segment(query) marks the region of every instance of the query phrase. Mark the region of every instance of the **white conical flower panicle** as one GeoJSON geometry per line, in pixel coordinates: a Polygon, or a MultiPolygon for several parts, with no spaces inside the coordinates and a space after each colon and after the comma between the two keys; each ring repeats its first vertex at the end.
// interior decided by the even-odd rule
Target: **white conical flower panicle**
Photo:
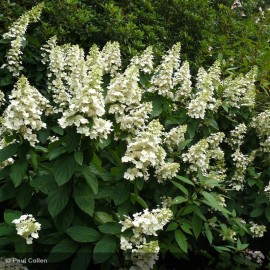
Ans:
{"type": "Polygon", "coordinates": [[[161,146],[162,140],[161,136],[162,136],[163,127],[158,120],[152,120],[146,128],[146,130],[141,132],[137,134],[137,136],[128,143],[127,150],[125,154],[122,158],[122,162],[128,162],[132,163],[135,167],[128,169],[124,176],[125,179],[133,180],[138,177],[144,177],[145,180],[148,180],[149,176],[148,171],[149,167],[157,167],[164,162],[166,154],[165,150],[161,146]]]}
{"type": "Polygon", "coordinates": [[[163,60],[161,64],[155,69],[155,72],[151,79],[152,88],[151,86],[148,90],[148,91],[153,93],[157,92],[159,95],[172,99],[174,98],[172,90],[174,86],[173,79],[174,72],[178,70],[180,65],[180,50],[181,46],[180,43],[176,43],[168,52],[163,58],[163,60]]]}
{"type": "Polygon", "coordinates": [[[28,24],[38,21],[39,18],[41,14],[42,9],[44,5],[43,3],[40,3],[24,14],[14,23],[10,26],[9,31],[2,36],[4,37],[2,38],[11,40],[11,47],[9,51],[7,53],[7,64],[5,64],[1,67],[7,67],[8,70],[14,74],[12,75],[16,77],[20,75],[20,71],[23,69],[21,65],[22,64],[21,59],[22,51],[21,53],[21,49],[23,46],[24,41],[25,43],[25,39],[24,35],[25,35],[28,24]]]}
{"type": "Polygon", "coordinates": [[[30,85],[26,77],[21,76],[18,80],[14,88],[9,96],[9,105],[4,112],[2,121],[3,131],[11,134],[15,131],[22,135],[24,139],[28,141],[33,147],[37,141],[38,143],[37,136],[34,131],[38,131],[42,128],[46,128],[46,124],[42,121],[41,117],[45,110],[50,108],[49,102],[41,95],[37,89],[30,85]]]}
{"type": "Polygon", "coordinates": [[[103,67],[105,73],[110,73],[111,75],[112,76],[116,76],[115,75],[121,67],[121,60],[120,47],[118,42],[107,42],[105,46],[103,48],[101,52],[101,55],[103,67]]]}
{"type": "Polygon", "coordinates": [[[197,82],[196,84],[197,92],[189,103],[187,107],[188,111],[188,115],[193,118],[199,118],[204,119],[205,114],[207,110],[214,111],[219,104],[214,96],[214,91],[216,87],[220,84],[220,73],[219,62],[215,62],[213,66],[209,68],[208,73],[204,68],[200,68],[197,75],[197,82]]]}
{"type": "Polygon", "coordinates": [[[23,215],[18,219],[16,219],[12,221],[16,226],[17,234],[26,239],[26,243],[28,244],[32,244],[33,240],[33,238],[35,239],[39,238],[38,231],[41,230],[41,224],[37,222],[36,221],[31,214],[25,214],[27,215],[23,215]]]}

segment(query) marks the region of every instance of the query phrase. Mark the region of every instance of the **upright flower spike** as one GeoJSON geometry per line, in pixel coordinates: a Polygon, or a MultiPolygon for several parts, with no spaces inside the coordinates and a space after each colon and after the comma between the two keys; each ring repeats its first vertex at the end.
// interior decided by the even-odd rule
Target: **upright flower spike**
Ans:
{"type": "Polygon", "coordinates": [[[26,239],[26,243],[28,244],[32,244],[33,240],[33,238],[37,239],[39,237],[38,232],[40,229],[41,231],[41,224],[37,222],[36,221],[31,214],[25,214],[27,215],[23,215],[18,219],[16,219],[12,221],[16,226],[17,234],[26,239]]]}
{"type": "Polygon", "coordinates": [[[27,27],[30,23],[37,22],[41,14],[44,4],[40,3],[24,14],[15,22],[11,25],[8,32],[3,35],[3,38],[11,40],[11,47],[7,54],[7,64],[5,64],[1,67],[7,67],[8,70],[16,77],[20,75],[20,71],[23,69],[21,65],[22,64],[21,59],[22,52],[21,51],[21,46],[22,48],[24,41],[25,43],[25,38],[24,36],[26,32],[27,28],[27,27]]]}
{"type": "Polygon", "coordinates": [[[166,56],[163,57],[163,61],[162,62],[155,70],[155,72],[151,79],[152,88],[151,86],[148,90],[148,91],[153,93],[157,92],[160,95],[169,98],[173,100],[173,95],[172,90],[174,86],[173,80],[173,76],[174,72],[178,70],[180,65],[180,51],[181,47],[180,43],[176,43],[168,52],[166,56]]]}
{"type": "Polygon", "coordinates": [[[212,177],[220,180],[224,180],[226,176],[225,171],[224,153],[219,145],[223,141],[225,134],[221,132],[218,133],[212,134],[206,138],[201,140],[194,145],[189,148],[188,152],[183,154],[182,157],[184,162],[188,162],[192,165],[189,166],[189,172],[197,172],[201,169],[202,174],[207,177],[212,177]]]}
{"type": "Polygon", "coordinates": [[[190,117],[195,118],[199,118],[204,119],[205,114],[207,109],[212,111],[216,108],[217,104],[218,104],[216,99],[214,97],[214,90],[218,83],[219,71],[217,64],[214,64],[214,66],[208,70],[208,73],[204,68],[200,68],[197,75],[197,80],[196,87],[198,91],[190,102],[187,107],[188,111],[187,113],[190,117]]]}
{"type": "Polygon", "coordinates": [[[37,89],[30,85],[26,77],[22,76],[18,80],[16,84],[9,97],[10,104],[9,105],[4,112],[2,121],[3,131],[11,134],[14,132],[21,134],[25,140],[29,141],[29,142],[33,147],[37,141],[38,143],[37,136],[34,131],[38,131],[42,128],[46,128],[46,124],[42,122],[41,117],[46,109],[51,109],[48,101],[41,95],[37,89]]]}
{"type": "Polygon", "coordinates": [[[102,63],[103,65],[104,73],[109,73],[114,77],[117,73],[118,71],[121,67],[121,58],[120,47],[118,42],[107,42],[105,46],[103,48],[101,52],[102,63]]]}
{"type": "Polygon", "coordinates": [[[222,82],[224,90],[223,93],[223,101],[224,105],[226,105],[237,108],[244,107],[248,107],[253,108],[255,104],[255,98],[256,94],[255,89],[255,84],[257,73],[257,68],[255,67],[249,72],[244,76],[241,74],[235,78],[233,79],[231,76],[227,78],[222,82]]]}
{"type": "Polygon", "coordinates": [[[163,127],[158,120],[154,120],[148,124],[145,131],[138,133],[136,137],[130,140],[128,144],[126,153],[122,158],[122,162],[128,162],[132,163],[135,167],[128,169],[124,176],[125,179],[133,180],[138,177],[144,177],[144,179],[148,181],[149,175],[148,171],[149,167],[158,167],[163,164],[166,156],[166,152],[161,146],[162,140],[161,136],[162,136],[163,127]]]}
{"type": "Polygon", "coordinates": [[[152,72],[153,68],[153,50],[151,46],[150,46],[146,48],[146,49],[140,56],[136,56],[131,59],[130,65],[137,65],[142,72],[150,74],[152,72]]]}
{"type": "Polygon", "coordinates": [[[189,64],[186,60],[175,74],[173,80],[173,85],[176,86],[176,92],[174,97],[174,101],[184,103],[186,106],[187,100],[189,100],[191,95],[192,89],[191,75],[190,72],[189,64]]]}

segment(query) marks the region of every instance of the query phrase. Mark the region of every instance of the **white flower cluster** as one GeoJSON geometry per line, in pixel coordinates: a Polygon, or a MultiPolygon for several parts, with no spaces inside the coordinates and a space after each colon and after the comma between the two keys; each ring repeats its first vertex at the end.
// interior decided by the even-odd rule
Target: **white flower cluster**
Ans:
{"type": "Polygon", "coordinates": [[[153,68],[153,50],[151,46],[150,46],[139,56],[140,57],[136,56],[131,59],[130,65],[137,65],[142,72],[150,74],[152,72],[153,68]]]}
{"type": "Polygon", "coordinates": [[[184,142],[185,138],[184,136],[187,130],[187,125],[183,125],[178,127],[173,128],[168,132],[164,134],[165,140],[164,138],[164,142],[167,146],[170,152],[171,152],[175,149],[183,142],[184,142]]]}
{"type": "Polygon", "coordinates": [[[55,108],[55,112],[62,112],[62,115],[58,121],[59,125],[63,128],[70,126],[76,126],[77,132],[93,139],[98,139],[102,140],[107,138],[112,129],[112,123],[102,118],[105,113],[105,102],[101,86],[102,82],[103,68],[102,63],[102,54],[98,49],[96,45],[92,47],[86,60],[85,58],[84,51],[76,45],[72,46],[68,45],[62,46],[58,46],[51,40],[48,59],[50,60],[49,63],[50,77],[53,78],[51,82],[50,89],[53,93],[54,101],[58,107],[55,108]]]}
{"type": "Polygon", "coordinates": [[[216,61],[213,66],[209,68],[208,73],[204,68],[200,68],[198,72],[197,79],[196,87],[198,91],[197,92],[190,102],[187,107],[188,111],[187,113],[190,117],[195,118],[199,118],[204,119],[205,114],[207,109],[211,111],[215,110],[219,106],[219,102],[214,98],[214,90],[220,83],[220,62],[216,61]]]}
{"type": "Polygon", "coordinates": [[[22,47],[24,42],[25,42],[25,37],[24,37],[28,24],[38,21],[39,18],[41,14],[42,9],[44,5],[43,3],[40,3],[24,14],[14,23],[10,26],[9,31],[2,36],[4,37],[2,38],[11,40],[11,47],[9,51],[7,53],[7,64],[5,64],[1,67],[7,67],[9,71],[13,73],[14,76],[19,76],[22,69],[21,62],[21,54],[22,56],[21,47],[22,47]]]}
{"type": "Polygon", "coordinates": [[[265,186],[264,191],[269,198],[270,198],[270,180],[267,186],[265,186]]]}
{"type": "Polygon", "coordinates": [[[160,95],[169,98],[173,100],[174,96],[172,90],[174,86],[173,78],[174,72],[178,70],[179,69],[180,61],[180,50],[181,46],[180,43],[176,43],[168,52],[163,58],[163,60],[161,64],[155,69],[155,74],[152,76],[151,81],[152,86],[148,89],[148,91],[153,93],[157,92],[160,95]]]}
{"type": "Polygon", "coordinates": [[[224,88],[223,95],[224,101],[223,99],[224,105],[225,105],[237,108],[244,106],[253,108],[255,104],[255,94],[256,96],[255,87],[255,82],[257,74],[257,68],[254,68],[244,76],[240,75],[233,79],[231,76],[227,78],[224,79],[223,83],[222,83],[224,88]]]}
{"type": "Polygon", "coordinates": [[[258,115],[258,116],[254,118],[251,125],[255,128],[257,133],[260,140],[260,144],[264,152],[270,153],[270,110],[266,110],[258,115]]]}
{"type": "Polygon", "coordinates": [[[249,164],[254,160],[255,156],[255,152],[253,152],[248,156],[243,154],[240,150],[240,148],[239,148],[232,154],[232,158],[234,162],[235,170],[233,175],[231,179],[231,184],[232,188],[236,190],[243,190],[245,186],[245,178],[246,170],[249,164]]]}
{"type": "Polygon", "coordinates": [[[3,270],[28,270],[28,268],[21,263],[17,262],[18,259],[14,258],[8,258],[4,259],[0,259],[0,269],[3,270]]]}
{"type": "Polygon", "coordinates": [[[165,179],[169,179],[174,176],[179,168],[179,164],[175,163],[165,163],[166,151],[161,147],[162,141],[162,135],[163,127],[158,120],[154,120],[149,123],[145,131],[138,132],[136,138],[132,138],[128,144],[126,153],[122,158],[122,162],[129,162],[136,166],[128,169],[125,173],[124,176],[125,179],[133,180],[138,177],[144,177],[145,181],[149,179],[149,175],[148,170],[150,166],[155,168],[157,177],[159,181],[163,181],[165,179]]]}
{"type": "Polygon", "coordinates": [[[251,225],[250,230],[252,234],[252,237],[255,238],[259,238],[263,237],[264,233],[268,230],[266,230],[266,226],[264,225],[259,225],[255,223],[251,222],[250,223],[251,225]]]}
{"type": "Polygon", "coordinates": [[[146,209],[142,212],[137,213],[133,214],[133,219],[127,216],[126,216],[125,220],[119,222],[122,226],[122,232],[128,229],[132,229],[133,235],[130,237],[121,236],[120,241],[120,246],[123,251],[131,251],[131,258],[133,265],[130,269],[136,270],[143,269],[153,269],[154,263],[158,258],[158,254],[159,250],[158,241],[153,241],[147,242],[147,236],[157,236],[157,231],[162,230],[165,225],[169,222],[173,215],[172,211],[167,208],[158,208],[151,211],[146,209]]]}
{"type": "Polygon", "coordinates": [[[5,101],[5,96],[3,92],[1,90],[0,93],[0,108],[2,106],[5,101]]]}
{"type": "Polygon", "coordinates": [[[186,60],[182,65],[176,72],[173,79],[173,85],[181,85],[177,87],[176,92],[174,97],[174,101],[184,103],[184,105],[188,105],[186,103],[187,101],[190,97],[192,90],[191,74],[190,73],[189,63],[186,60]]]}
{"type": "Polygon", "coordinates": [[[152,112],[152,103],[150,102],[145,102],[140,105],[136,106],[131,106],[125,109],[124,113],[120,115],[120,114],[116,117],[116,121],[121,124],[120,125],[120,129],[124,131],[128,131],[130,133],[135,135],[142,131],[145,127],[145,124],[149,117],[151,112],[152,112]]]}
{"type": "Polygon", "coordinates": [[[231,9],[235,9],[241,7],[242,7],[242,5],[240,1],[241,0],[235,0],[232,5],[231,8],[231,9]]]}
{"type": "Polygon", "coordinates": [[[118,42],[107,42],[103,48],[101,54],[102,61],[103,67],[105,73],[110,73],[112,77],[113,76],[114,76],[121,67],[121,60],[120,47],[118,42]]]}
{"type": "Polygon", "coordinates": [[[206,138],[201,140],[194,145],[189,148],[188,152],[183,154],[182,157],[184,162],[188,162],[191,164],[189,168],[189,172],[196,172],[200,170],[204,176],[209,177],[213,177],[216,179],[222,180],[227,176],[225,176],[224,153],[219,145],[223,140],[225,136],[223,132],[219,132],[211,135],[206,138]],[[215,163],[212,162],[215,161],[215,163]]]}
{"type": "Polygon", "coordinates": [[[41,231],[41,224],[37,222],[36,221],[31,214],[25,214],[27,215],[23,215],[18,219],[16,219],[12,221],[16,226],[17,234],[26,239],[26,243],[28,244],[32,244],[33,240],[33,238],[37,239],[39,237],[38,232],[40,229],[41,231]]]}
{"type": "Polygon", "coordinates": [[[242,145],[244,136],[246,134],[247,130],[247,128],[245,124],[243,122],[235,127],[235,129],[230,132],[231,136],[228,142],[231,146],[235,146],[240,147],[242,145]]]}
{"type": "Polygon", "coordinates": [[[37,141],[38,143],[37,136],[34,132],[39,130],[42,128],[46,128],[46,124],[42,122],[41,117],[44,111],[50,108],[49,102],[41,95],[37,89],[30,85],[27,79],[22,75],[18,80],[14,88],[9,96],[9,105],[4,112],[2,122],[3,132],[11,133],[15,131],[22,135],[24,139],[28,141],[33,147],[37,141]]]}
{"type": "Polygon", "coordinates": [[[262,265],[263,261],[265,258],[264,254],[260,251],[255,251],[247,249],[245,252],[245,258],[251,261],[255,261],[257,264],[262,265]]]}

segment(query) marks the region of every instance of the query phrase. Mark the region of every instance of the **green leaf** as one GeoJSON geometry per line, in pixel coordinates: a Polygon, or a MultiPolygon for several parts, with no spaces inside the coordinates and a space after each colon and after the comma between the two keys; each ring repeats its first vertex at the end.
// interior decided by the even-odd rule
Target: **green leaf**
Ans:
{"type": "Polygon", "coordinates": [[[193,141],[193,139],[189,139],[187,140],[186,140],[183,142],[179,144],[178,149],[181,150],[182,150],[193,141]]]}
{"type": "Polygon", "coordinates": [[[102,263],[108,260],[115,252],[118,244],[118,240],[114,237],[112,236],[106,235],[96,244],[94,249],[93,251],[93,255],[94,263],[97,264],[102,263]]]}
{"type": "Polygon", "coordinates": [[[210,244],[212,244],[213,238],[212,232],[211,232],[209,228],[207,230],[206,228],[205,234],[206,232],[206,236],[210,244]]]}
{"type": "Polygon", "coordinates": [[[198,215],[194,213],[193,215],[192,222],[192,229],[195,237],[197,240],[202,230],[203,225],[203,221],[201,219],[198,215]]]}
{"type": "Polygon", "coordinates": [[[98,211],[94,213],[94,220],[98,223],[104,224],[105,223],[113,221],[113,219],[111,215],[105,212],[99,211],[98,211]]]}
{"type": "Polygon", "coordinates": [[[230,214],[230,212],[226,209],[220,205],[219,204],[215,197],[210,193],[203,191],[201,193],[204,197],[206,200],[207,201],[202,201],[205,203],[217,210],[218,210],[226,214],[230,214]]]}
{"type": "Polygon", "coordinates": [[[52,190],[56,190],[58,187],[56,183],[55,182],[53,175],[45,174],[47,175],[42,175],[37,177],[30,182],[31,186],[39,190],[45,194],[49,194],[52,190]]]}
{"type": "Polygon", "coordinates": [[[52,160],[63,154],[67,152],[66,148],[64,146],[60,146],[53,149],[53,150],[48,153],[47,158],[50,160],[52,160]]]}
{"type": "Polygon", "coordinates": [[[8,236],[14,234],[16,234],[16,231],[15,227],[16,226],[12,227],[3,222],[1,223],[0,224],[0,237],[3,236],[8,236]]]}
{"type": "Polygon", "coordinates": [[[32,198],[32,195],[33,191],[32,187],[27,184],[22,184],[18,189],[16,197],[16,200],[21,209],[24,209],[30,202],[32,198]]]}
{"type": "Polygon", "coordinates": [[[77,133],[75,128],[72,128],[67,131],[67,134],[64,139],[65,143],[66,143],[66,147],[69,153],[73,151],[78,147],[80,143],[81,135],[77,133]]]}
{"type": "Polygon", "coordinates": [[[82,248],[76,253],[76,255],[73,260],[71,266],[71,270],[85,270],[89,269],[88,267],[91,261],[92,255],[92,248],[88,246],[86,246],[82,248]]]}
{"type": "Polygon", "coordinates": [[[18,187],[22,182],[27,170],[28,165],[28,161],[26,160],[27,159],[23,160],[20,159],[15,161],[11,168],[10,175],[10,177],[15,187],[18,187]]]}
{"type": "Polygon", "coordinates": [[[187,178],[182,176],[176,175],[176,178],[190,185],[195,186],[193,182],[187,178]]]}
{"type": "Polygon", "coordinates": [[[172,223],[169,223],[166,229],[166,231],[173,231],[178,228],[178,223],[174,222],[170,222],[172,223]]]}
{"type": "Polygon", "coordinates": [[[69,239],[63,239],[60,243],[56,244],[52,249],[48,257],[48,261],[49,263],[60,262],[65,260],[70,257],[76,252],[78,245],[73,241],[69,239]]]}
{"type": "Polygon", "coordinates": [[[146,209],[149,208],[146,202],[139,196],[134,194],[135,193],[130,193],[130,195],[132,203],[136,203],[135,202],[139,203],[142,207],[146,209]]]}
{"type": "Polygon", "coordinates": [[[79,183],[78,186],[75,187],[73,194],[74,199],[79,208],[83,211],[91,216],[93,215],[95,206],[95,202],[93,197],[93,193],[86,183],[79,183]]]}
{"type": "Polygon", "coordinates": [[[185,252],[183,253],[187,253],[188,251],[188,245],[186,237],[180,230],[175,230],[175,233],[174,231],[176,241],[181,250],[185,252]]]}
{"type": "Polygon", "coordinates": [[[245,244],[241,243],[240,239],[238,237],[237,244],[237,250],[240,251],[245,250],[249,245],[250,244],[245,244]]]}
{"type": "Polygon", "coordinates": [[[172,204],[180,204],[187,201],[188,199],[182,196],[178,196],[174,198],[172,202],[172,204]]]}
{"type": "Polygon", "coordinates": [[[89,227],[85,226],[73,226],[66,230],[66,233],[75,241],[83,243],[91,242],[95,242],[99,240],[101,237],[99,232],[89,227]]]}
{"type": "Polygon", "coordinates": [[[67,155],[67,156],[57,159],[54,165],[54,171],[53,169],[55,179],[58,185],[60,186],[68,182],[72,176],[75,171],[76,167],[76,163],[72,155],[67,155]]]}
{"type": "Polygon", "coordinates": [[[270,206],[267,206],[265,210],[265,215],[269,223],[270,221],[270,206]]]}
{"type": "Polygon", "coordinates": [[[84,164],[83,163],[83,152],[81,151],[75,151],[74,154],[74,158],[76,162],[80,165],[84,164]]]}
{"type": "Polygon", "coordinates": [[[257,208],[253,210],[252,210],[250,214],[250,217],[258,217],[264,214],[265,210],[262,208],[257,208]]]}
{"type": "Polygon", "coordinates": [[[11,226],[15,226],[16,225],[11,222],[15,219],[17,219],[23,214],[19,211],[18,211],[7,209],[6,211],[5,209],[4,216],[4,220],[7,224],[11,226]]]}
{"type": "Polygon", "coordinates": [[[19,144],[15,143],[16,144],[11,144],[6,147],[2,149],[0,149],[0,162],[4,161],[16,154],[17,150],[19,146],[19,144]]]}
{"type": "Polygon", "coordinates": [[[48,210],[52,217],[54,217],[60,213],[65,207],[68,203],[70,194],[70,187],[67,185],[59,187],[55,190],[51,191],[48,195],[48,210]]]}
{"type": "Polygon", "coordinates": [[[0,187],[0,202],[2,202],[10,199],[14,197],[15,197],[16,193],[16,189],[15,188],[11,182],[12,181],[10,181],[6,183],[0,187]]]}
{"type": "Polygon", "coordinates": [[[129,192],[130,186],[128,182],[126,181],[121,182],[117,183],[114,190],[113,197],[113,198],[115,205],[119,205],[126,201],[129,197],[130,196],[129,192]]]}
{"type": "Polygon", "coordinates": [[[180,190],[187,196],[189,195],[187,194],[189,194],[187,189],[182,185],[172,180],[169,181],[171,182],[180,190]]]}
{"type": "Polygon", "coordinates": [[[110,222],[103,224],[98,227],[101,232],[103,233],[110,234],[116,234],[121,233],[121,228],[122,228],[121,224],[114,222],[110,222]]]}
{"type": "Polygon", "coordinates": [[[96,176],[88,166],[84,165],[81,170],[82,173],[88,185],[92,190],[94,194],[97,194],[98,192],[98,180],[96,176]]]}
{"type": "Polygon", "coordinates": [[[163,108],[163,101],[162,97],[158,96],[156,96],[153,98],[152,105],[153,109],[151,113],[151,116],[154,117],[155,117],[161,114],[163,109],[162,106],[163,108]]]}
{"type": "Polygon", "coordinates": [[[62,233],[62,232],[66,231],[66,229],[70,227],[74,218],[74,208],[73,203],[69,202],[65,208],[54,218],[54,223],[57,230],[58,231],[62,233]]]}

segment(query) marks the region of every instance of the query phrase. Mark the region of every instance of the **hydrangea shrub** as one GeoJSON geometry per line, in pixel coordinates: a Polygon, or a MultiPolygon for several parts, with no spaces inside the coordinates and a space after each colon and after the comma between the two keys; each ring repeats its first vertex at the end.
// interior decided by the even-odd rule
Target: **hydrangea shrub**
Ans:
{"type": "Polygon", "coordinates": [[[208,264],[225,270],[228,265],[228,257],[236,260],[239,266],[259,267],[265,260],[268,250],[257,250],[258,245],[264,242],[267,233],[267,225],[270,220],[269,146],[270,136],[269,110],[259,113],[255,111],[256,66],[246,74],[223,75],[221,63],[217,61],[208,69],[200,68],[195,76],[191,76],[188,61],[181,62],[180,43],[175,44],[167,53],[159,65],[154,66],[152,48],[147,48],[142,55],[132,58],[126,70],[121,69],[121,55],[118,42],[109,42],[101,49],[94,44],[86,54],[78,45],[67,44],[59,46],[56,37],[52,37],[41,49],[44,65],[47,69],[47,84],[41,89],[37,89],[24,75],[24,69],[20,57],[23,38],[28,23],[37,21],[42,6],[36,6],[17,21],[3,37],[12,41],[3,68],[10,71],[17,81],[12,90],[1,91],[0,198],[4,212],[0,225],[1,257],[36,257],[47,258],[50,264],[39,269],[57,269],[61,266],[73,269],[89,269],[95,265],[101,269],[164,269],[169,268],[167,258],[174,257],[181,264],[183,260],[197,256],[208,260],[208,264]]]}

